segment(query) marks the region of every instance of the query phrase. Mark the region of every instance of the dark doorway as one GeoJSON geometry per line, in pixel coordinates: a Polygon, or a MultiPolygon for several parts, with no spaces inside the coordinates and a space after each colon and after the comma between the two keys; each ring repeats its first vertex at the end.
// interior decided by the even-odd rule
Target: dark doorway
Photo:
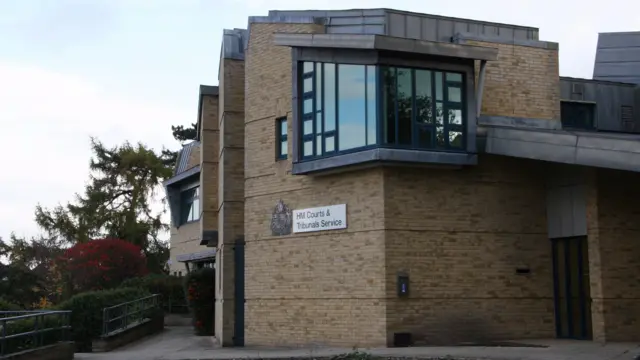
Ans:
{"type": "Polygon", "coordinates": [[[235,291],[234,295],[235,299],[235,323],[233,341],[233,346],[239,347],[244,346],[244,330],[245,314],[244,310],[245,302],[245,293],[244,289],[245,281],[245,244],[244,237],[241,237],[236,240],[234,248],[235,277],[235,291]]]}
{"type": "Polygon", "coordinates": [[[566,238],[552,239],[553,257],[554,290],[556,323],[557,338],[588,340],[592,338],[591,305],[589,278],[588,246],[586,237],[572,237],[566,238]]]}

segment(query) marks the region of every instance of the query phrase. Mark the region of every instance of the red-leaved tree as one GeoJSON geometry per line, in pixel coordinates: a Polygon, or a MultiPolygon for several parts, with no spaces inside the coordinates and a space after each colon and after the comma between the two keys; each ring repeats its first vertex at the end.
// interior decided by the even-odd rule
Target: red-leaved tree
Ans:
{"type": "Polygon", "coordinates": [[[99,239],[77,244],[65,251],[59,260],[59,264],[66,275],[74,293],[85,291],[107,289],[118,286],[123,280],[134,277],[144,276],[147,272],[147,263],[144,253],[140,247],[124,240],[116,239],[99,239]]]}

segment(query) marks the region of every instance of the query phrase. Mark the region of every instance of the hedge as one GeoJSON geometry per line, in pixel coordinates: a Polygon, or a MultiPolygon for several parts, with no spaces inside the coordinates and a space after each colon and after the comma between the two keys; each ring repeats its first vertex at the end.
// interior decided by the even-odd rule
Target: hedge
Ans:
{"type": "Polygon", "coordinates": [[[141,288],[146,290],[153,294],[160,294],[165,311],[172,313],[179,313],[188,312],[188,310],[185,295],[183,288],[183,278],[169,275],[155,274],[152,274],[142,277],[131,278],[123,281],[120,287],[128,287],[141,288]]]}
{"type": "Polygon", "coordinates": [[[4,299],[0,298],[0,311],[18,311],[22,310],[19,306],[4,299]]]}
{"type": "Polygon", "coordinates": [[[215,287],[214,283],[215,279],[215,273],[213,268],[203,268],[192,271],[187,275],[185,283],[185,289],[190,310],[192,314],[192,319],[194,328],[197,335],[213,335],[214,327],[214,311],[215,287]]]}
{"type": "Polygon", "coordinates": [[[81,352],[86,351],[91,351],[91,343],[93,339],[97,338],[102,334],[103,324],[103,309],[109,307],[152,295],[146,289],[138,288],[119,288],[117,289],[85,292],[74,296],[55,307],[60,310],[71,310],[72,339],[76,344],[76,349],[81,352]]]}
{"type": "MultiPolygon", "coordinates": [[[[40,333],[34,339],[34,335],[27,335],[6,339],[4,345],[4,351],[5,355],[14,353],[42,346],[47,346],[65,340],[63,331],[61,330],[52,330],[40,333]]],[[[7,322],[6,336],[31,332],[37,328],[41,330],[59,328],[64,324],[63,320],[65,315],[51,314],[37,319],[38,323],[36,327],[36,318],[31,318],[15,321],[7,322]]]]}

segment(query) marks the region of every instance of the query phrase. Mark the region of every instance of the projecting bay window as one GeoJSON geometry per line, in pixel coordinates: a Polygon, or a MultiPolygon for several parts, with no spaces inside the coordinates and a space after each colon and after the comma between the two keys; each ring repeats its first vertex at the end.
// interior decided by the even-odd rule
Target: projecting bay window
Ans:
{"type": "Polygon", "coordinates": [[[180,194],[180,210],[181,214],[180,219],[180,225],[190,223],[196,221],[200,219],[200,200],[199,196],[200,194],[199,187],[195,187],[184,191],[180,194]]]}
{"type": "Polygon", "coordinates": [[[463,75],[458,73],[406,68],[383,67],[381,72],[383,80],[382,98],[383,132],[382,141],[385,146],[426,150],[465,151],[464,130],[466,122],[464,118],[463,75]]]}
{"type": "Polygon", "coordinates": [[[377,145],[377,72],[375,66],[309,62],[304,62],[302,67],[301,102],[301,154],[303,159],[328,156],[338,153],[346,152],[377,145]]]}
{"type": "Polygon", "coordinates": [[[466,152],[465,130],[466,122],[465,77],[463,73],[414,68],[367,65],[339,64],[324,62],[302,62],[299,67],[300,84],[299,129],[301,143],[299,148],[302,161],[358,151],[376,147],[453,152],[466,152]]]}

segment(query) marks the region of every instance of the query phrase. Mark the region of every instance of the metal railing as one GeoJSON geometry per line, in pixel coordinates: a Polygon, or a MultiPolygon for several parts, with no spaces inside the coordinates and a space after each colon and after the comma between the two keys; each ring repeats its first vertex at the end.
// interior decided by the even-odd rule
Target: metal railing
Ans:
{"type": "Polygon", "coordinates": [[[189,313],[189,308],[186,300],[182,301],[175,301],[170,297],[168,300],[162,299],[162,306],[166,313],[171,314],[185,314],[189,313]]]}
{"type": "Polygon", "coordinates": [[[27,350],[35,349],[63,341],[69,341],[71,328],[70,323],[71,311],[55,311],[38,310],[34,311],[0,311],[0,359],[7,355],[27,350]]]}
{"type": "Polygon", "coordinates": [[[128,302],[109,307],[103,309],[103,326],[102,337],[106,336],[116,331],[123,330],[129,327],[134,326],[140,323],[150,316],[155,309],[160,309],[160,297],[157,293],[153,295],[128,302]]]}

